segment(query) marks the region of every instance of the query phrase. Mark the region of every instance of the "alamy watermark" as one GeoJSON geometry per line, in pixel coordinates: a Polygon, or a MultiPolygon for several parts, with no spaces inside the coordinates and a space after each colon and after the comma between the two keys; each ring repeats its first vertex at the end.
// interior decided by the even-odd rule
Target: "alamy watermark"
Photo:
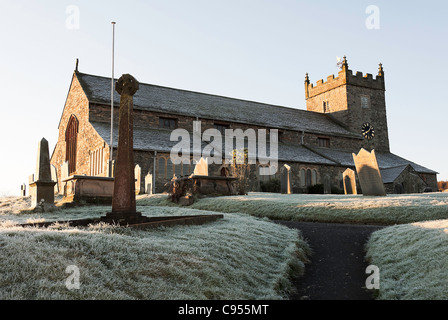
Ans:
{"type": "Polygon", "coordinates": [[[365,284],[367,289],[371,290],[372,289],[380,289],[380,272],[379,268],[375,265],[369,265],[366,269],[365,273],[369,275],[366,280],[365,284]]]}
{"type": "Polygon", "coordinates": [[[80,289],[80,273],[79,268],[75,265],[70,265],[66,267],[65,273],[67,273],[71,275],[66,279],[65,284],[67,289],[70,290],[75,290],[80,289]]]}
{"type": "Polygon", "coordinates": [[[80,10],[78,6],[74,5],[69,5],[68,7],[67,5],[65,12],[67,16],[65,22],[66,28],[70,30],[76,30],[80,29],[80,10]]]}
{"type": "Polygon", "coordinates": [[[261,164],[259,175],[272,175],[277,172],[278,164],[278,129],[270,129],[272,130],[260,129],[256,130],[249,128],[244,131],[241,129],[225,129],[224,142],[222,132],[215,128],[207,129],[202,133],[201,128],[201,121],[193,121],[193,132],[192,137],[188,130],[180,128],[173,130],[170,137],[170,141],[175,141],[179,142],[171,149],[170,155],[171,161],[175,164],[179,164],[189,158],[192,153],[193,161],[197,163],[201,157],[207,158],[209,164],[222,164],[223,157],[228,165],[236,161],[237,164],[247,161],[246,164],[261,164]],[[234,157],[234,150],[241,150],[247,148],[247,159],[234,157]],[[266,138],[269,134],[269,156],[267,153],[268,146],[266,138]],[[202,149],[202,142],[209,143],[202,149]]]}
{"type": "Polygon", "coordinates": [[[365,21],[365,25],[367,29],[371,30],[376,29],[380,29],[380,10],[378,6],[374,5],[370,5],[366,7],[365,13],[369,15],[366,19],[365,21]]]}

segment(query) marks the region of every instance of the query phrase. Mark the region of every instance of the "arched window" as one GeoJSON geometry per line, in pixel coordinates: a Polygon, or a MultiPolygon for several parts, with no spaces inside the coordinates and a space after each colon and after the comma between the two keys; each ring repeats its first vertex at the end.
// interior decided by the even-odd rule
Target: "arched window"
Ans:
{"type": "Polygon", "coordinates": [[[69,174],[73,174],[76,170],[76,166],[77,144],[77,140],[78,128],[79,124],[77,118],[72,114],[68,123],[65,135],[66,149],[66,161],[68,161],[69,169],[69,174]]]}
{"type": "Polygon", "coordinates": [[[317,172],[314,168],[312,171],[312,185],[318,184],[317,183],[317,172]]]}
{"type": "Polygon", "coordinates": [[[300,172],[300,185],[301,187],[305,187],[306,186],[305,173],[305,169],[301,169],[300,172]]]}
{"type": "Polygon", "coordinates": [[[166,177],[166,165],[165,158],[159,158],[158,165],[158,173],[159,177],[164,178],[166,177]]]}
{"type": "Polygon", "coordinates": [[[307,187],[312,185],[311,172],[310,168],[309,170],[308,168],[306,171],[306,185],[307,187]]]}

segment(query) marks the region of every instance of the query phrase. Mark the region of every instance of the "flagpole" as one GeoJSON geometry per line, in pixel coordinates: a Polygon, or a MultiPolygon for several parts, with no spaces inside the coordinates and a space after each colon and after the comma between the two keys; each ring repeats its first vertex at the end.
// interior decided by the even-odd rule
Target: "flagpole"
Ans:
{"type": "Polygon", "coordinates": [[[115,30],[115,26],[116,22],[111,22],[112,24],[113,33],[112,38],[112,66],[111,87],[111,121],[110,142],[110,149],[109,170],[109,177],[113,176],[112,168],[113,154],[113,133],[114,111],[114,46],[115,30]]]}

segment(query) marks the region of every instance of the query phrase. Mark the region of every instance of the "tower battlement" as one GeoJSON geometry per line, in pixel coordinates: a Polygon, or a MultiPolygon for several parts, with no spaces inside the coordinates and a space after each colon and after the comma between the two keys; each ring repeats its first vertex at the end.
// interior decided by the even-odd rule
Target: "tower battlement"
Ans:
{"type": "Polygon", "coordinates": [[[323,79],[318,80],[315,85],[311,83],[307,74],[306,73],[305,86],[305,93],[306,99],[313,97],[343,85],[350,85],[385,91],[384,71],[380,63],[378,73],[375,78],[369,73],[364,74],[358,71],[354,74],[352,70],[349,70],[346,58],[344,58],[341,71],[339,71],[337,77],[333,75],[328,76],[325,83],[323,79]]]}

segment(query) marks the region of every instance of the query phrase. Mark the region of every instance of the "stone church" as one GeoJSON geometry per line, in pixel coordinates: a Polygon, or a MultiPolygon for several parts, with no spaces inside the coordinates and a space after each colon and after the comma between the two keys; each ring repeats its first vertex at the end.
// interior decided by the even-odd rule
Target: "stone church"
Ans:
{"type": "MultiPolygon", "coordinates": [[[[134,98],[134,160],[139,169],[137,177],[137,191],[152,193],[163,192],[165,183],[174,176],[190,175],[195,167],[191,157],[184,159],[181,164],[174,164],[170,158],[170,150],[178,142],[169,140],[172,129],[183,128],[192,133],[194,121],[201,121],[201,130],[216,128],[222,132],[226,129],[278,129],[278,169],[287,164],[291,173],[291,188],[293,193],[305,193],[309,187],[318,184],[329,183],[334,190],[343,189],[342,174],[348,168],[355,169],[352,153],[357,153],[362,148],[375,151],[384,184],[388,193],[410,193],[437,190],[437,172],[395,155],[390,151],[385,96],[385,74],[380,63],[377,76],[350,71],[345,56],[337,76],[332,75],[312,85],[307,74],[304,85],[307,110],[303,110],[142,83],[134,98]]],[[[57,172],[60,193],[66,188],[64,184],[71,180],[73,189],[76,178],[82,176],[86,179],[109,180],[111,101],[111,79],[79,72],[76,66],[58,127],[59,137],[50,161],[57,172]]],[[[260,185],[271,179],[279,179],[279,170],[272,176],[258,175],[260,163],[250,166],[250,191],[260,191],[260,185]]],[[[116,155],[118,128],[119,95],[114,92],[114,140],[112,152],[116,155]]],[[[219,166],[209,170],[218,174],[219,166]]]]}

